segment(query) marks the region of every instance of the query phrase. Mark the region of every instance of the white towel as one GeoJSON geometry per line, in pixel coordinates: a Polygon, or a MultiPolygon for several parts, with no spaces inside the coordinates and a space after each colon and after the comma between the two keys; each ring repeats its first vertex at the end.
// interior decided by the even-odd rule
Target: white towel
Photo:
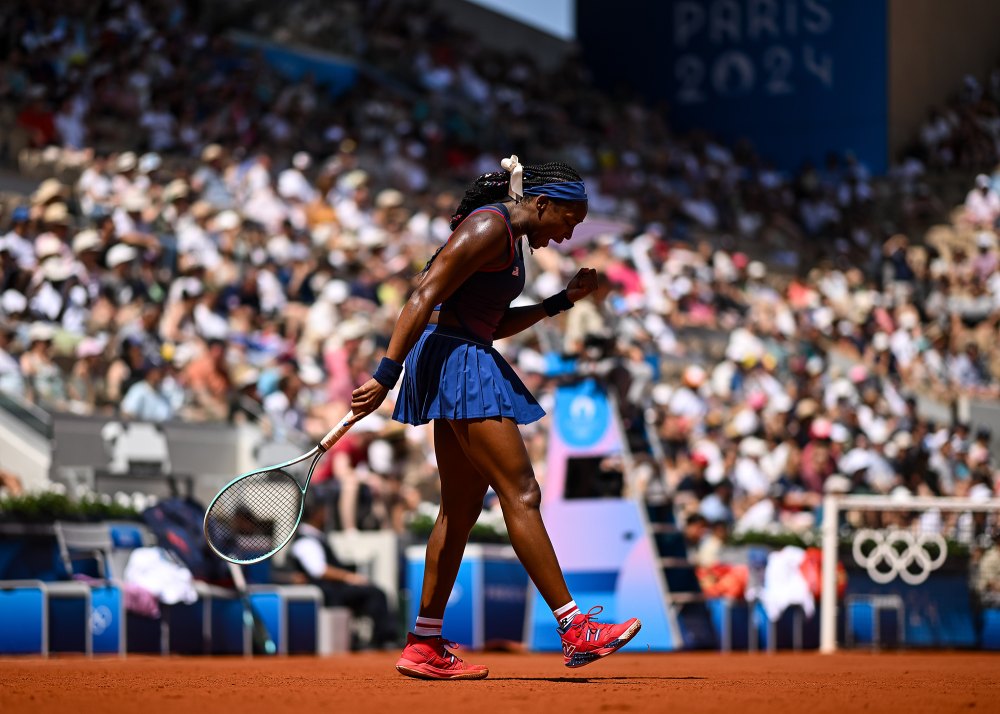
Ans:
{"type": "Polygon", "coordinates": [[[174,604],[181,602],[188,604],[197,601],[198,596],[193,584],[193,577],[191,571],[176,562],[167,551],[158,547],[136,548],[129,557],[124,573],[124,581],[135,584],[154,594],[163,604],[174,604]]]}
{"type": "Polygon", "coordinates": [[[790,605],[800,605],[809,619],[813,616],[815,609],[815,600],[807,582],[801,571],[801,565],[805,556],[805,550],[792,546],[787,546],[780,551],[770,553],[764,573],[764,584],[761,596],[761,602],[769,619],[776,622],[790,605]]]}

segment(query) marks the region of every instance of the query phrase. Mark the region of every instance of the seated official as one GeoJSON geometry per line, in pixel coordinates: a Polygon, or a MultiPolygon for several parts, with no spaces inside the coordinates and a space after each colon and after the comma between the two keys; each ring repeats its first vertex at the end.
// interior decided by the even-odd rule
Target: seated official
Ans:
{"type": "Polygon", "coordinates": [[[327,521],[328,509],[327,503],[319,498],[313,497],[307,499],[304,510],[303,519],[290,550],[290,565],[323,591],[325,607],[341,606],[350,608],[354,615],[370,617],[373,623],[373,632],[369,646],[377,648],[393,646],[397,641],[397,624],[389,609],[386,594],[364,576],[353,571],[338,560],[322,528],[327,521]]]}

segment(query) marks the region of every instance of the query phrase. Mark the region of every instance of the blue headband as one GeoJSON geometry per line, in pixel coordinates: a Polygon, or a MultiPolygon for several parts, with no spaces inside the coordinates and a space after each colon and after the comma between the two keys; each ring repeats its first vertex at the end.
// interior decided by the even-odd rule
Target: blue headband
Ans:
{"type": "Polygon", "coordinates": [[[583,181],[569,181],[565,182],[556,182],[525,188],[524,195],[545,195],[557,200],[576,201],[587,201],[588,199],[583,181]]]}

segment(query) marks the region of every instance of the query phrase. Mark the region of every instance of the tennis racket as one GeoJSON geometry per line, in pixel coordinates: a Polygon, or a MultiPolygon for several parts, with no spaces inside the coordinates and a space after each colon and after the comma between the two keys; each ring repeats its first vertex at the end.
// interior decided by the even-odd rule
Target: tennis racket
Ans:
{"type": "Polygon", "coordinates": [[[277,653],[277,647],[262,618],[252,604],[244,575],[240,566],[229,563],[228,567],[243,608],[244,627],[250,633],[251,649],[252,654],[262,654],[273,655],[277,653]]]}
{"type": "Polygon", "coordinates": [[[204,531],[209,546],[219,557],[233,564],[244,565],[260,562],[272,556],[284,547],[294,535],[303,513],[304,497],[313,473],[322,456],[348,431],[352,424],[353,412],[349,413],[311,450],[294,459],[241,475],[230,482],[212,500],[205,514],[204,531]]]}

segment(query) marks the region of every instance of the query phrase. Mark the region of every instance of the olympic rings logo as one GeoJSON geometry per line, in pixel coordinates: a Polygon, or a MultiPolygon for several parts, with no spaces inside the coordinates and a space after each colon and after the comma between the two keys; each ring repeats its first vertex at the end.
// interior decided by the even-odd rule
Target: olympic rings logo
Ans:
{"type": "Polygon", "coordinates": [[[898,576],[907,584],[916,585],[925,582],[933,571],[941,567],[947,556],[947,545],[944,537],[936,533],[922,533],[916,536],[906,530],[894,530],[884,531],[869,529],[861,529],[855,534],[852,551],[855,562],[866,570],[873,581],[880,584],[889,583],[898,576]],[[936,550],[936,556],[927,546],[932,544],[936,550]],[[875,544],[869,549],[865,549],[868,543],[875,544]]]}

